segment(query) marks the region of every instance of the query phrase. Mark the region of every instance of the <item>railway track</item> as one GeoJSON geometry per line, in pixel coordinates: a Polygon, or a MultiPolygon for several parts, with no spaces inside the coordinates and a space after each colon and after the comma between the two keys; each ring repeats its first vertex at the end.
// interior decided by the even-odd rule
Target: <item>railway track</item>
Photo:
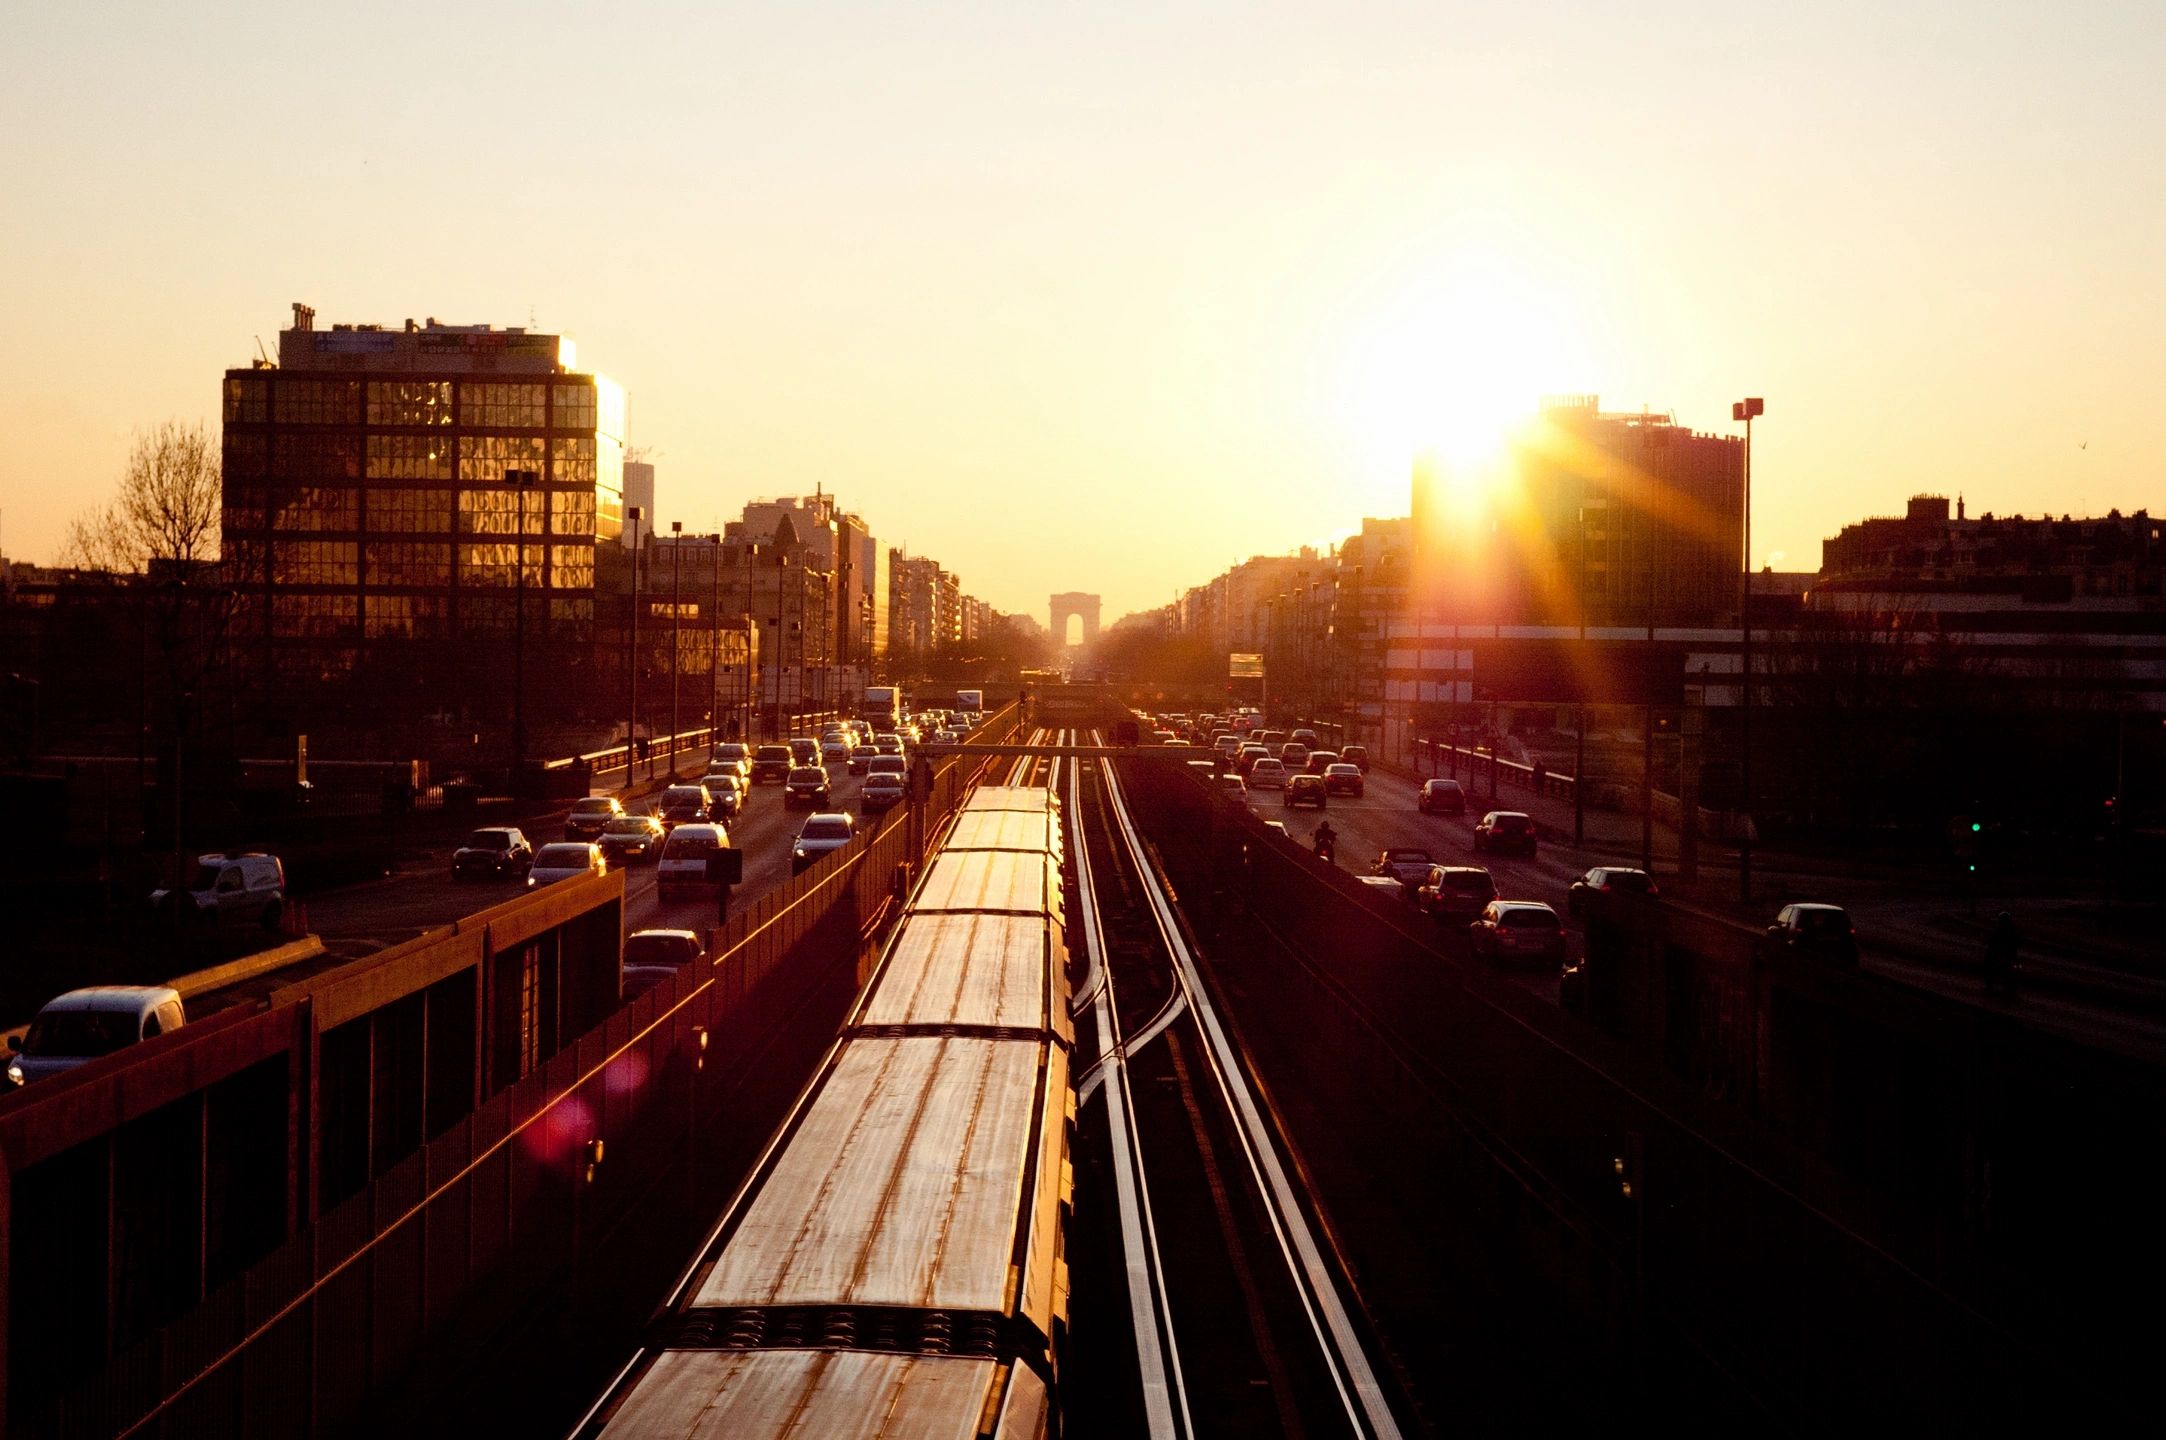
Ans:
{"type": "MultiPolygon", "coordinates": [[[[1372,1330],[1321,1229],[1319,1210],[1266,1099],[1251,1077],[1127,808],[1116,773],[1102,760],[1070,764],[1059,785],[1067,809],[1085,970],[1076,987],[1079,1149],[1095,1145],[1105,1158],[1099,1194],[1084,1180],[1078,1206],[1105,1214],[1107,1265],[1124,1293],[1128,1352],[1115,1355],[1108,1337],[1078,1329],[1064,1390],[1072,1435],[1145,1433],[1157,1440],[1226,1435],[1401,1436],[1410,1410],[1372,1356],[1372,1330]],[[1119,1387],[1096,1383],[1118,1372],[1119,1387]]],[[[1099,1310],[1100,1331],[1119,1309],[1110,1298],[1099,1310]]]]}

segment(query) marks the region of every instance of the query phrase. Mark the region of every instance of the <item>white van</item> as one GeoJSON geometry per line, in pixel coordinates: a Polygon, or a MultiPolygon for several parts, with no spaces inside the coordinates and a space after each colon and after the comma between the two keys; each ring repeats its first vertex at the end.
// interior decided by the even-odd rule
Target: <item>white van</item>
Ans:
{"type": "Polygon", "coordinates": [[[276,857],[256,852],[225,852],[198,856],[184,889],[161,888],[150,893],[149,904],[161,913],[174,913],[183,922],[228,927],[255,923],[272,932],[278,929],[283,917],[285,893],[282,863],[276,857]]]}
{"type": "Polygon", "coordinates": [[[722,825],[711,823],[683,823],[673,828],[664,844],[656,868],[658,898],[666,900],[679,896],[712,896],[714,889],[707,879],[707,861],[710,856],[729,845],[728,834],[722,825]]]}
{"type": "Polygon", "coordinates": [[[7,1069],[8,1080],[18,1086],[67,1071],[92,1059],[181,1027],[186,1023],[181,997],[169,987],[99,986],[70,991],[46,1003],[22,1037],[9,1038],[13,1057],[7,1069]]]}

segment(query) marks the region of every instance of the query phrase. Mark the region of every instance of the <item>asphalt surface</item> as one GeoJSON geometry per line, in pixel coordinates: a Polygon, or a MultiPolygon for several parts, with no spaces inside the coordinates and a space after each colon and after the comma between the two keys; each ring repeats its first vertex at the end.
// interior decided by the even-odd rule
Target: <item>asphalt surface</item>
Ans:
{"type": "MultiPolygon", "coordinates": [[[[307,923],[337,957],[352,958],[394,945],[520,894],[518,882],[461,882],[450,879],[451,846],[446,845],[381,880],[312,897],[307,902],[307,923]]],[[[733,904],[747,904],[791,877],[790,848],[810,809],[784,806],[781,785],[754,786],[745,807],[727,825],[732,844],[744,852],[744,880],[734,891],[733,904]]],[[[657,895],[652,863],[629,866],[626,882],[626,930],[679,927],[704,933],[717,923],[714,900],[675,898],[665,904],[657,895]]],[[[861,825],[903,815],[901,807],[871,818],[859,813],[858,798],[864,777],[830,764],[831,809],[852,812],[861,825]]],[[[561,813],[548,823],[526,826],[528,839],[537,846],[563,838],[561,813]]],[[[626,803],[634,811],[652,808],[658,789],[626,803]]],[[[616,789],[597,783],[595,794],[616,794],[616,789]]]]}

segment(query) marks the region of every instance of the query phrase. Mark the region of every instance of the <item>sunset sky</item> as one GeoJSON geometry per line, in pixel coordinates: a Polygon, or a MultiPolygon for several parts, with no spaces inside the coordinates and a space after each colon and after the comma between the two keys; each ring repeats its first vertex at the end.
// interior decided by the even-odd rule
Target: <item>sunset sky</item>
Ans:
{"type": "Polygon", "coordinates": [[[1413,448],[1546,392],[1598,392],[1610,408],[1664,408],[1695,428],[1726,428],[1732,399],[1765,395],[1755,446],[1755,563],[1815,569],[1821,538],[1920,489],[1966,493],[1972,511],[2125,511],[2166,500],[2154,455],[2166,355],[2166,4],[2133,3],[1275,4],[448,4],[355,6],[108,4],[12,7],[0,59],[1,549],[32,561],[55,558],[69,517],[111,489],[133,427],[170,417],[215,420],[218,379],[311,302],[321,323],[436,318],[559,330],[630,392],[632,441],[658,451],[662,516],[708,530],[755,496],[831,488],[886,541],[938,559],[995,606],[1041,614],[1051,590],[1100,591],[1109,617],[1168,599],[1240,558],[1338,538],[1367,516],[1404,514],[1413,448]]]}

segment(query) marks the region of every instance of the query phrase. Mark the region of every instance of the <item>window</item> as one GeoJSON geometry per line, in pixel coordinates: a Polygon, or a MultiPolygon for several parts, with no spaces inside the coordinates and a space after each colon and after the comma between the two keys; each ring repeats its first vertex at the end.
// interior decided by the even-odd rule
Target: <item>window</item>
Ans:
{"type": "Polygon", "coordinates": [[[596,451],[594,437],[555,438],[551,443],[553,466],[550,477],[555,483],[580,485],[591,493],[596,481],[596,451]]]}
{"type": "Polygon", "coordinates": [[[590,384],[560,384],[553,386],[554,413],[551,421],[555,429],[571,429],[591,432],[596,428],[597,416],[596,389],[590,384]]]}
{"type": "Polygon", "coordinates": [[[358,613],[358,597],[351,595],[275,595],[273,599],[273,634],[286,637],[349,637],[355,632],[358,613]]]}
{"type": "Polygon", "coordinates": [[[273,416],[281,424],[357,424],[360,414],[359,382],[351,380],[307,379],[280,376],[273,391],[273,416]]]}
{"type": "Polygon", "coordinates": [[[368,423],[373,426],[450,426],[453,418],[451,381],[383,381],[369,383],[367,389],[368,423]]]}
{"type": "Polygon", "coordinates": [[[591,546],[575,545],[556,545],[549,548],[552,587],[562,589],[592,589],[595,582],[593,550],[591,546]]]}
{"type": "Polygon", "coordinates": [[[502,483],[505,470],[513,468],[542,472],[545,462],[544,442],[541,438],[497,435],[474,435],[460,437],[459,476],[462,480],[502,483]]]}
{"type": "Polygon", "coordinates": [[[349,434],[281,434],[277,440],[272,473],[287,479],[358,479],[360,471],[357,438],[349,434]]]}
{"type": "Polygon", "coordinates": [[[448,489],[405,489],[371,488],[368,499],[368,529],[372,532],[413,532],[448,533],[452,527],[452,492],[448,489]]]}
{"type": "Polygon", "coordinates": [[[222,473],[226,478],[257,477],[267,472],[269,454],[269,441],[266,435],[250,432],[237,432],[224,435],[222,449],[222,473]]]}
{"type": "Polygon", "coordinates": [[[464,489],[459,492],[459,529],[462,534],[515,535],[522,532],[530,536],[542,535],[546,519],[546,496],[527,494],[525,488],[506,485],[496,489],[464,489]],[[524,524],[519,523],[523,508],[524,524]]]}
{"type": "Polygon", "coordinates": [[[354,530],[358,526],[357,492],[351,488],[298,486],[279,488],[273,502],[272,527],[277,530],[313,532],[354,530]]]}
{"type": "Polygon", "coordinates": [[[465,382],[460,386],[459,418],[462,426],[496,428],[541,428],[545,423],[546,387],[540,383],[465,382]]]}
{"type": "Polygon", "coordinates": [[[224,420],[229,423],[265,423],[269,418],[269,378],[261,375],[230,376],[225,380],[224,420]]]}
{"type": "MultiPolygon", "coordinates": [[[[357,546],[354,542],[281,541],[273,546],[272,584],[277,585],[325,585],[352,586],[357,583],[357,546]]],[[[348,620],[353,619],[349,607],[348,620]]]]}
{"type": "Polygon", "coordinates": [[[367,582],[371,587],[444,587],[451,583],[451,546],[446,543],[384,542],[372,541],[366,546],[367,582]]]}
{"type": "Polygon", "coordinates": [[[570,493],[558,492],[551,495],[550,506],[553,518],[552,529],[557,536],[591,537],[594,533],[595,517],[595,497],[591,491],[570,493]]]}
{"type": "Polygon", "coordinates": [[[370,639],[427,637],[444,634],[447,603],[442,597],[372,594],[367,597],[365,625],[367,635],[370,639]]]}
{"type": "Polygon", "coordinates": [[[258,485],[241,485],[228,482],[223,488],[222,528],[227,532],[257,530],[263,527],[266,517],[266,502],[264,488],[258,485]]]}
{"type": "MultiPolygon", "coordinates": [[[[458,548],[459,582],[460,586],[514,588],[518,583],[517,570],[519,545],[515,542],[495,543],[462,543],[458,548]]],[[[543,583],[542,570],[543,546],[525,545],[525,576],[528,587],[538,587],[543,583]]]]}
{"type": "Polygon", "coordinates": [[[392,479],[451,479],[453,472],[452,446],[448,438],[439,436],[371,434],[366,437],[366,472],[369,478],[392,479]]]}
{"type": "Polygon", "coordinates": [[[551,632],[559,639],[591,639],[593,634],[593,601],[585,599],[550,599],[548,609],[551,632]]]}

